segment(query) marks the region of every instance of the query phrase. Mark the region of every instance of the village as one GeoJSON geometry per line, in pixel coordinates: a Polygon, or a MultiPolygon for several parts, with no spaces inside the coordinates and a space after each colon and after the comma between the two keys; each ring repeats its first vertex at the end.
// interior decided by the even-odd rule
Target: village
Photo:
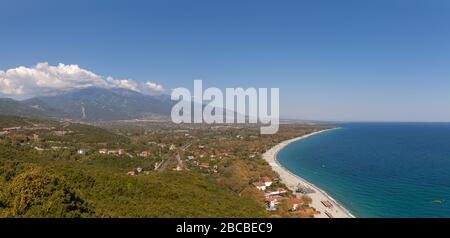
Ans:
{"type": "Polygon", "coordinates": [[[212,126],[182,127],[165,123],[127,123],[102,125],[103,130],[96,132],[96,137],[88,141],[86,135],[91,130],[84,125],[76,125],[64,122],[51,125],[35,124],[24,126],[7,127],[0,129],[0,143],[8,143],[23,147],[29,148],[39,153],[48,153],[57,158],[61,154],[77,160],[116,159],[122,161],[126,160],[141,161],[134,163],[141,166],[130,167],[122,172],[125,176],[144,176],[154,173],[161,173],[165,171],[191,171],[202,174],[214,180],[226,189],[246,197],[259,201],[267,211],[275,216],[304,217],[313,217],[316,213],[315,209],[309,206],[311,200],[307,195],[307,190],[292,191],[279,181],[278,177],[261,158],[262,154],[269,148],[278,142],[307,132],[313,128],[301,126],[282,126],[276,138],[266,135],[260,135],[257,127],[221,126],[212,126]]]}

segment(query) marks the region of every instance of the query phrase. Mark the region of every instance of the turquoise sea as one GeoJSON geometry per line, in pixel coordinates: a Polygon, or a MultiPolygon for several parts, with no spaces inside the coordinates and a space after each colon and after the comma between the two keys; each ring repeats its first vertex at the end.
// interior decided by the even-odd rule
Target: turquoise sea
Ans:
{"type": "Polygon", "coordinates": [[[320,187],[339,202],[357,217],[450,217],[450,123],[353,123],[339,125],[339,129],[329,131],[292,143],[279,152],[277,157],[279,162],[292,172],[320,187]]]}

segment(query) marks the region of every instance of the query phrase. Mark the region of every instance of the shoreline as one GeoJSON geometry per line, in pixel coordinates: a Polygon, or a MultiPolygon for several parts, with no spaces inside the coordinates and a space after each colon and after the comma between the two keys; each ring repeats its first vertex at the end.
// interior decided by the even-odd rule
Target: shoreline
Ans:
{"type": "Polygon", "coordinates": [[[329,195],[324,191],[313,184],[302,178],[296,175],[280,164],[277,160],[278,152],[282,150],[286,146],[292,143],[318,134],[324,132],[337,129],[338,128],[332,128],[318,131],[295,138],[284,141],[276,145],[267,151],[263,155],[263,159],[267,161],[274,171],[278,173],[283,183],[285,183],[287,187],[295,192],[297,185],[301,184],[303,188],[304,187],[312,189],[316,192],[307,194],[312,200],[311,206],[321,213],[313,216],[319,218],[330,218],[324,213],[326,212],[334,218],[356,218],[350,212],[329,195]],[[332,204],[332,208],[328,208],[323,205],[321,201],[328,201],[332,204]]]}

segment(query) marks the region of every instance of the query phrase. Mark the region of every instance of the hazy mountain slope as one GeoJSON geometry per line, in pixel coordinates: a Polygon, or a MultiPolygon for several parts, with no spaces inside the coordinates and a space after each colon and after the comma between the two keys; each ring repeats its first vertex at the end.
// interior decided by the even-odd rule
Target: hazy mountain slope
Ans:
{"type": "Polygon", "coordinates": [[[0,115],[9,115],[25,117],[34,118],[45,118],[49,116],[50,115],[46,113],[41,110],[31,107],[30,106],[19,101],[14,100],[9,98],[0,98],[0,115]]]}
{"type": "Polygon", "coordinates": [[[26,104],[35,108],[39,108],[51,115],[80,120],[103,121],[115,120],[134,119],[141,118],[149,114],[154,114],[169,115],[171,110],[172,102],[165,97],[144,95],[135,91],[124,89],[114,89],[89,88],[52,96],[38,97],[22,101],[26,104]]]}

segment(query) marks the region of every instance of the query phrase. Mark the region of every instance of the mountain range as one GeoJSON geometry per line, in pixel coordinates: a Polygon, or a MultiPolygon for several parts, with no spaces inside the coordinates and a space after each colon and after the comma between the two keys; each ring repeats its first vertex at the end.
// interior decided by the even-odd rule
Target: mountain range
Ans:
{"type": "Polygon", "coordinates": [[[106,121],[119,120],[142,119],[158,116],[169,116],[173,103],[170,99],[170,95],[147,95],[131,90],[119,88],[108,89],[92,87],[63,93],[51,96],[40,96],[20,101],[8,98],[0,98],[0,114],[26,117],[68,119],[86,121],[106,121]]]}

